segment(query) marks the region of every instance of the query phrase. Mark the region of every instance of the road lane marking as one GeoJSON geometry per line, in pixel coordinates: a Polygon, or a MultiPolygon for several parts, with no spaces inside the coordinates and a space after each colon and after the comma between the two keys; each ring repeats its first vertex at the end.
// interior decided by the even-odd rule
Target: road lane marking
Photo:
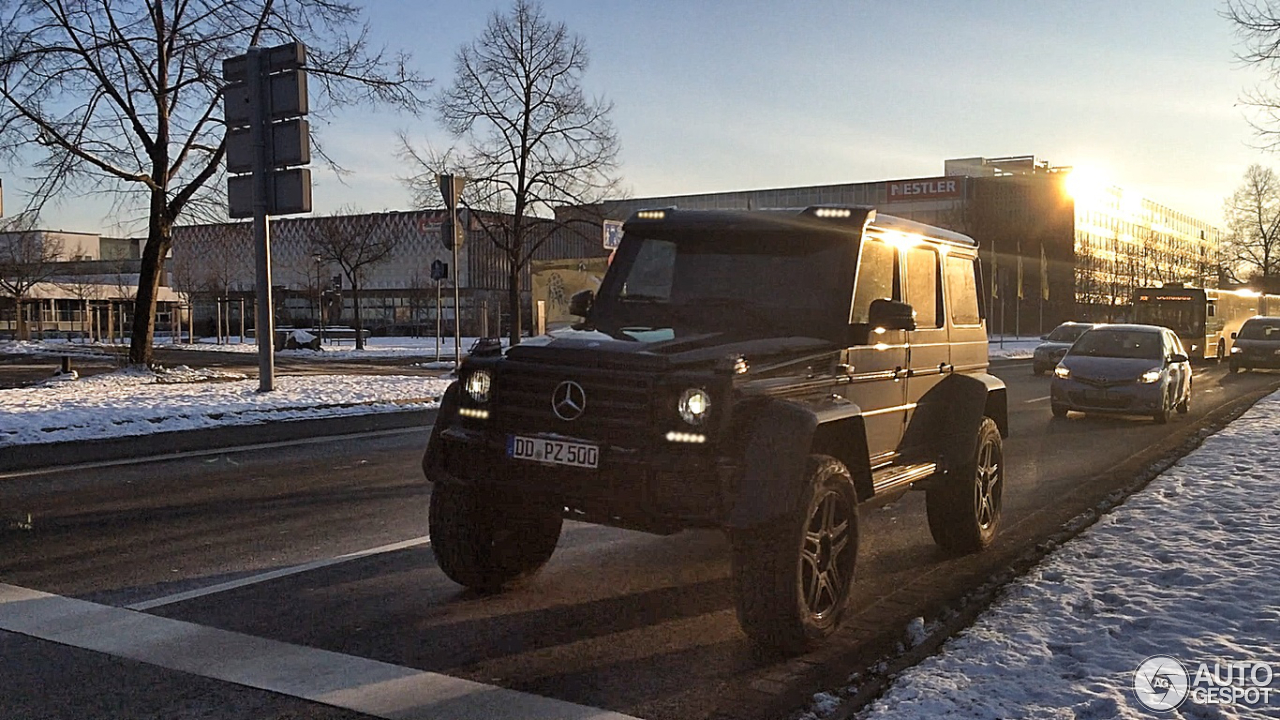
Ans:
{"type": "MultiPolygon", "coordinates": [[[[359,439],[400,434],[421,433],[429,429],[432,425],[428,424],[420,427],[396,428],[338,435],[294,439],[210,449],[185,451],[145,457],[108,460],[0,473],[0,480],[14,479],[128,465],[138,465],[184,459],[221,455],[230,455],[238,453],[300,445],[328,443],[342,440],[359,439]]],[[[7,448],[21,448],[18,444],[7,448]]]]}
{"type": "Polygon", "coordinates": [[[0,583],[0,629],[55,643],[130,659],[177,671],[347,709],[380,718],[413,719],[487,720],[499,717],[518,717],[529,720],[637,720],[631,716],[450,676],[214,628],[0,583]]]}
{"type": "Polygon", "coordinates": [[[1031,403],[1042,402],[1051,399],[1051,396],[1044,396],[1028,400],[1022,401],[1027,404],[1031,403]]]}
{"type": "Polygon", "coordinates": [[[429,543],[429,536],[421,536],[412,539],[302,564],[208,586],[135,603],[125,606],[128,610],[143,611],[282,578],[384,553],[425,545],[429,543]]]}

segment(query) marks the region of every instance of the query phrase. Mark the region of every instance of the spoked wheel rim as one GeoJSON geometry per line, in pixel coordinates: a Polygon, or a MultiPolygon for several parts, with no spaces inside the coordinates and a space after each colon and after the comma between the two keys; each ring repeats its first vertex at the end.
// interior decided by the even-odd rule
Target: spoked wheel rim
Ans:
{"type": "Polygon", "coordinates": [[[1000,515],[1002,498],[1002,465],[999,448],[994,441],[987,438],[979,449],[975,471],[976,475],[974,505],[975,515],[979,528],[985,532],[995,525],[1000,515]]]}
{"type": "Polygon", "coordinates": [[[851,516],[853,509],[840,493],[830,490],[814,505],[806,526],[801,555],[800,576],[802,599],[811,617],[819,621],[828,618],[843,605],[853,567],[854,542],[851,516]]]}

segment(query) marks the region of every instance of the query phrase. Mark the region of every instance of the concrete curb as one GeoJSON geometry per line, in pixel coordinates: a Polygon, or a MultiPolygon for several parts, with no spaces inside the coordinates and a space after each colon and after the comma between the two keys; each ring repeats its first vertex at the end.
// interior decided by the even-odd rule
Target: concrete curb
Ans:
{"type": "Polygon", "coordinates": [[[207,429],[170,432],[73,442],[20,445],[0,448],[0,473],[26,471],[87,463],[145,458],[183,452],[229,448],[265,443],[415,427],[426,428],[433,424],[437,413],[435,409],[329,417],[311,420],[294,420],[255,424],[236,425],[207,429]]]}

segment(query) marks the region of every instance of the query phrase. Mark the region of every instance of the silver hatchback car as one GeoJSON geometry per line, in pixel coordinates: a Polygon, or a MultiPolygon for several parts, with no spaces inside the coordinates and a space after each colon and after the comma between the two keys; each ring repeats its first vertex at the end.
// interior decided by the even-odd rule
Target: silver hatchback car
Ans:
{"type": "Polygon", "coordinates": [[[1095,327],[1082,334],[1055,368],[1050,390],[1051,409],[1054,417],[1063,418],[1070,411],[1151,416],[1158,423],[1166,423],[1171,412],[1186,413],[1190,409],[1192,370],[1185,349],[1175,334],[1167,328],[1149,325],[1120,324],[1095,327]]]}

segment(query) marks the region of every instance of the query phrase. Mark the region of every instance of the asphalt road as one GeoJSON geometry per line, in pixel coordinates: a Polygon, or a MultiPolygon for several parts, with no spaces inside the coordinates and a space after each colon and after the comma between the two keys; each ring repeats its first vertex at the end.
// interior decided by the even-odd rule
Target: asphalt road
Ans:
{"type": "MultiPolygon", "coordinates": [[[[656,720],[788,717],[802,708],[814,691],[845,686],[856,671],[866,696],[876,689],[875,664],[906,664],[932,644],[903,652],[898,647],[908,621],[920,616],[943,627],[962,623],[1002,579],[1033,561],[1068,524],[1074,528],[1185,451],[1205,432],[1280,385],[1280,374],[1229,374],[1216,366],[1198,368],[1191,413],[1162,426],[1145,419],[1078,416],[1053,421],[1047,403],[1048,378],[1031,377],[1028,363],[1007,363],[996,371],[1008,383],[1012,436],[1006,441],[1007,479],[1005,525],[994,549],[978,555],[952,558],[935,549],[927,531],[921,493],[863,510],[855,616],[831,643],[799,659],[755,654],[736,626],[729,590],[727,544],[717,532],[688,532],[662,537],[569,523],[553,561],[529,586],[494,598],[471,595],[443,577],[425,543],[428,488],[418,466],[428,428],[204,454],[181,458],[0,477],[0,582],[120,608],[133,606],[153,615],[466,679],[490,686],[656,720]],[[377,552],[337,562],[334,558],[372,549],[377,552]]],[[[353,717],[344,710],[0,631],[0,698],[19,698],[18,710],[42,717],[353,717]]]]}

